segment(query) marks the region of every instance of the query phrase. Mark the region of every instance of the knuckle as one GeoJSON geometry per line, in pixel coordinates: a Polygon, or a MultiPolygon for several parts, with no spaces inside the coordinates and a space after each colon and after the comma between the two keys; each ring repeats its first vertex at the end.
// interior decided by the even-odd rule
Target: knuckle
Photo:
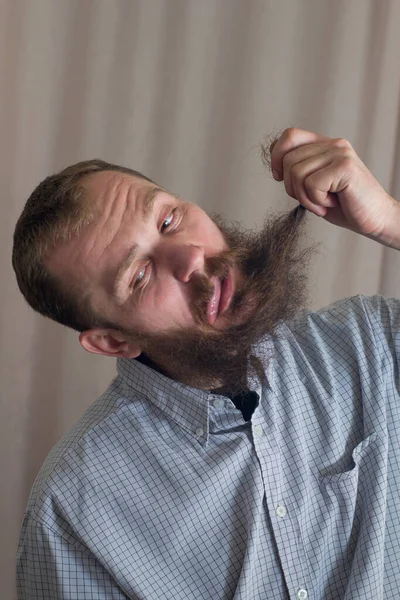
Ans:
{"type": "Polygon", "coordinates": [[[303,183],[305,189],[308,195],[311,191],[313,186],[312,183],[312,181],[310,181],[310,176],[306,178],[305,179],[303,183]]]}
{"type": "Polygon", "coordinates": [[[332,140],[332,146],[339,149],[348,150],[352,149],[352,147],[349,141],[343,138],[336,138],[332,140]]]}
{"type": "Polygon", "coordinates": [[[340,158],[339,163],[340,168],[345,172],[347,172],[353,170],[354,166],[354,162],[353,157],[352,157],[348,155],[345,155],[340,158]]]}
{"type": "Polygon", "coordinates": [[[269,153],[272,154],[274,148],[277,143],[278,139],[274,139],[271,143],[269,147],[269,153]]]}
{"type": "Polygon", "coordinates": [[[283,138],[286,140],[293,140],[297,135],[299,131],[299,129],[294,127],[290,127],[285,129],[282,135],[282,139],[283,138]]]}
{"type": "Polygon", "coordinates": [[[316,185],[316,175],[317,174],[313,173],[309,175],[304,179],[304,186],[307,192],[312,192],[316,185]]]}
{"type": "Polygon", "coordinates": [[[294,178],[299,179],[302,175],[303,170],[301,164],[297,164],[293,166],[291,170],[291,173],[294,178]]]}
{"type": "Polygon", "coordinates": [[[282,159],[283,168],[286,170],[290,170],[291,168],[291,158],[290,153],[288,153],[284,155],[282,159]]]}

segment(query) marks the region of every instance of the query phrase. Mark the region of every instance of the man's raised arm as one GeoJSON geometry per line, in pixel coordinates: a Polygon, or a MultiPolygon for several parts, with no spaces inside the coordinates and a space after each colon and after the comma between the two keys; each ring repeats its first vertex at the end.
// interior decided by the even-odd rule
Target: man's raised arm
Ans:
{"type": "Polygon", "coordinates": [[[386,192],[363,163],[347,140],[340,138],[328,138],[309,131],[293,128],[285,129],[281,136],[271,144],[271,165],[274,177],[278,181],[284,181],[286,192],[308,210],[337,226],[343,227],[370,238],[384,245],[400,250],[400,203],[386,192]]]}

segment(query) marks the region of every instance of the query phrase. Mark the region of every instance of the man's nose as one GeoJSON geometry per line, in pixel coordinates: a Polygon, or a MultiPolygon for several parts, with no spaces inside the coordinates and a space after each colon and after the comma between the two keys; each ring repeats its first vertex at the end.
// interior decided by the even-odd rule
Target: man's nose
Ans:
{"type": "Polygon", "coordinates": [[[202,247],[189,243],[187,244],[169,244],[165,244],[163,248],[160,248],[160,257],[165,266],[172,274],[176,279],[184,283],[189,282],[194,272],[204,270],[204,250],[202,247]]]}

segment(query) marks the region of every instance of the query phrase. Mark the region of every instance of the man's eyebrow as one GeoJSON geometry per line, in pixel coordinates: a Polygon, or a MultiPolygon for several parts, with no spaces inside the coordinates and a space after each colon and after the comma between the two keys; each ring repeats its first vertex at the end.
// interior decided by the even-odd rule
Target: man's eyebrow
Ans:
{"type": "Polygon", "coordinates": [[[147,190],[144,196],[143,201],[143,217],[145,221],[148,221],[151,217],[153,210],[156,197],[159,192],[164,191],[161,187],[152,187],[147,190]]]}
{"type": "MultiPolygon", "coordinates": [[[[126,272],[130,267],[136,256],[138,249],[138,245],[134,242],[128,250],[119,267],[113,284],[112,295],[118,297],[119,288],[122,280],[126,272]]],[[[149,221],[152,215],[156,197],[159,192],[164,191],[161,187],[150,187],[146,192],[142,200],[138,200],[142,206],[142,210],[141,211],[144,221],[149,221]]]]}

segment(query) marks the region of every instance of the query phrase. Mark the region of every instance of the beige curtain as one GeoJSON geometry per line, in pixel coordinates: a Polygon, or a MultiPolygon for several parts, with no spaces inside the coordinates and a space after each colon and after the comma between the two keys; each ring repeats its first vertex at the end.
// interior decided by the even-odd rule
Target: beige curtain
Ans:
{"type": "MultiPolygon", "coordinates": [[[[13,228],[28,195],[41,179],[70,163],[96,156],[140,170],[162,185],[209,210],[220,211],[251,226],[258,225],[267,211],[290,208],[296,204],[262,168],[256,145],[264,135],[293,125],[334,137],[346,137],[385,188],[400,200],[399,88],[400,72],[400,1],[389,0],[0,0],[0,122],[1,216],[0,225],[1,409],[0,586],[2,598],[15,599],[14,573],[17,538],[30,487],[49,449],[106,387],[116,371],[113,360],[91,356],[79,347],[77,335],[32,313],[19,295],[10,263],[13,228]]],[[[311,305],[315,308],[356,293],[400,296],[400,254],[309,215],[309,239],[323,242],[311,274],[311,305]]]]}

